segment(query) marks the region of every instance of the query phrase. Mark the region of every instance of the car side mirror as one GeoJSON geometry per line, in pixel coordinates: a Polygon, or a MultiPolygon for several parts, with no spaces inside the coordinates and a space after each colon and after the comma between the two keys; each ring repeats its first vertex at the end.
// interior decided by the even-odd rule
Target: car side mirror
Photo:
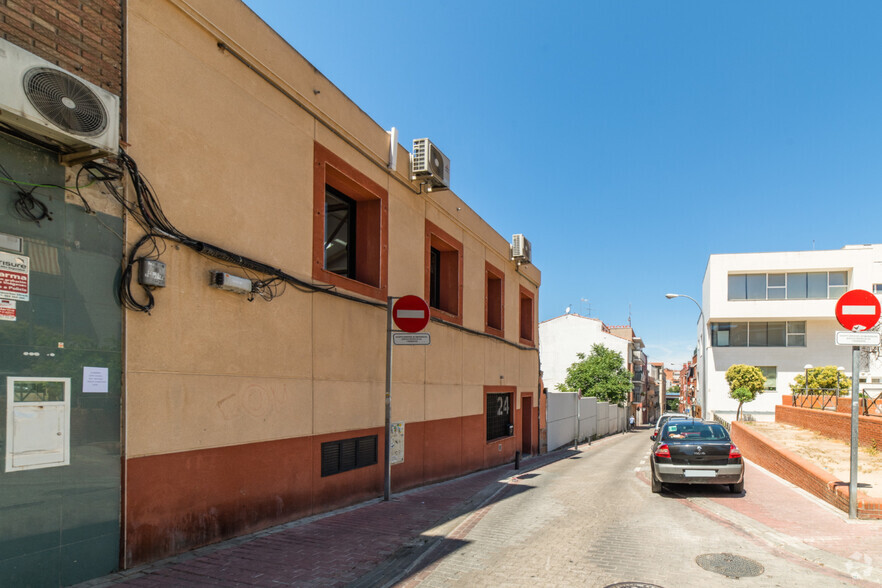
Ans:
{"type": "Polygon", "coordinates": [[[656,440],[656,435],[654,434],[651,435],[651,440],[656,440]]]}

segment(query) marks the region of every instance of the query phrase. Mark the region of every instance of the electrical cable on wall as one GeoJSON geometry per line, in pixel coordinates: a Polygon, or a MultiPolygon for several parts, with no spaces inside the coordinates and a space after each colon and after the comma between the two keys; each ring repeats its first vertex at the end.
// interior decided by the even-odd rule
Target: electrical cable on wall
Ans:
{"type": "MultiPolygon", "coordinates": [[[[235,253],[212,244],[194,239],[177,229],[165,215],[148,180],[139,171],[136,162],[121,148],[118,160],[123,171],[95,162],[85,163],[77,174],[75,186],[69,187],[50,184],[37,184],[14,180],[0,163],[0,181],[31,188],[31,192],[39,188],[61,189],[76,195],[82,200],[86,213],[94,215],[94,211],[80,190],[99,181],[141,228],[144,233],[125,257],[122,276],[118,288],[118,298],[126,308],[149,314],[156,302],[152,292],[154,287],[142,284],[143,297],[140,301],[133,290],[134,265],[144,260],[158,260],[165,250],[165,241],[170,240],[185,246],[204,256],[220,262],[224,265],[241,269],[252,283],[251,301],[257,296],[268,302],[283,294],[289,284],[298,290],[309,293],[322,292],[341,298],[385,310],[387,303],[368,300],[336,291],[334,286],[307,282],[269,265],[235,253]],[[128,201],[116,185],[126,174],[131,179],[135,194],[135,202],[128,201]],[[79,185],[83,171],[93,179],[87,184],[79,185]]],[[[482,337],[490,338],[523,350],[536,350],[488,333],[475,330],[433,317],[434,322],[482,337]]]]}

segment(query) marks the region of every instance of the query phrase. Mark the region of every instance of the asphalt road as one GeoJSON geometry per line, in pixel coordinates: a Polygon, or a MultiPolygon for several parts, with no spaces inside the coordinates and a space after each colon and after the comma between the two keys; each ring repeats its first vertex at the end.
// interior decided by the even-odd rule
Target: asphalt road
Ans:
{"type": "MultiPolygon", "coordinates": [[[[648,429],[605,438],[577,454],[522,475],[501,490],[489,504],[426,534],[444,536],[415,557],[408,569],[387,585],[410,586],[607,586],[625,582],[649,584],[667,588],[697,586],[737,586],[826,587],[863,585],[840,572],[814,564],[774,546],[700,506],[709,497],[730,494],[726,486],[699,487],[679,486],[658,496],[651,493],[648,483],[650,438],[648,429]],[[700,567],[696,559],[704,555],[733,575],[757,572],[755,576],[734,578],[700,567]],[[732,557],[745,558],[743,567],[736,568],[732,557]]],[[[751,478],[746,477],[746,492],[751,493],[751,478]]]]}

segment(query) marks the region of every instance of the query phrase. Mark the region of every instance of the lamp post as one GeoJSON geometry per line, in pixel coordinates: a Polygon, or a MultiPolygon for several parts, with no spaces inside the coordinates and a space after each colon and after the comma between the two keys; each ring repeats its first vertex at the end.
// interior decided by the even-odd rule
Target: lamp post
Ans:
{"type": "MultiPolygon", "coordinates": [[[[808,375],[809,370],[813,369],[813,366],[811,364],[807,364],[804,366],[805,378],[805,384],[804,388],[806,397],[807,399],[809,392],[809,373],[808,375]]],[[[809,406],[813,406],[813,402],[812,404],[809,406]]]]}
{"type": "Polygon", "coordinates": [[[706,331],[705,319],[703,314],[703,310],[700,303],[689,295],[669,293],[664,296],[668,299],[681,297],[689,299],[699,308],[701,325],[701,353],[702,357],[699,384],[701,397],[702,415],[702,419],[708,419],[707,409],[707,384],[706,361],[706,331]]]}

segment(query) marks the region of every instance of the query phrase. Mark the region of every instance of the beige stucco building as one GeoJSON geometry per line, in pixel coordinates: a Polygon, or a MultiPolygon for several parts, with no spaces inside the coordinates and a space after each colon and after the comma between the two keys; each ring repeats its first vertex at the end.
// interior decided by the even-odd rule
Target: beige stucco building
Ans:
{"type": "MultiPolygon", "coordinates": [[[[151,186],[167,219],[193,242],[159,238],[160,250],[138,252],[166,263],[166,286],[151,290],[156,302],[149,313],[126,310],[124,349],[124,562],[130,566],[276,523],[383,495],[386,296],[419,295],[432,303],[431,345],[394,347],[391,421],[403,424],[403,461],[392,466],[393,492],[514,460],[515,452],[538,453],[541,415],[536,320],[540,273],[533,265],[512,262],[508,243],[451,191],[431,190],[411,179],[408,150],[396,143],[390,158],[390,136],[243,4],[235,0],[128,1],[126,24],[125,148],[151,186]],[[196,253],[202,242],[274,268],[290,279],[259,285],[251,296],[209,287],[211,269],[262,282],[273,277],[196,253]]],[[[127,252],[144,233],[129,215],[126,226],[127,252]]],[[[133,284],[134,298],[144,300],[145,293],[133,284]]]]}

